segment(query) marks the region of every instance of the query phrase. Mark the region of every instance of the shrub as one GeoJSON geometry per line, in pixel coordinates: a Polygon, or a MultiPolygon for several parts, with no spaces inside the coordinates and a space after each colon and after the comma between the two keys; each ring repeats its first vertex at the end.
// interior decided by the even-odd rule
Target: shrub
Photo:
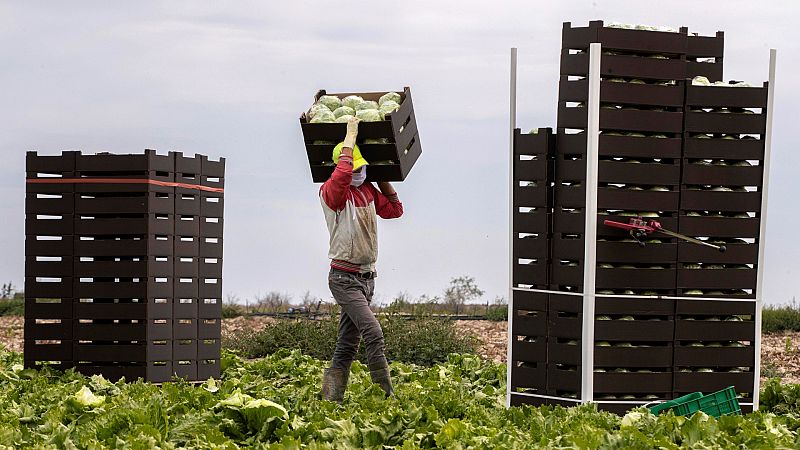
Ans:
{"type": "Polygon", "coordinates": [[[508,305],[495,305],[490,307],[487,311],[485,316],[487,320],[492,321],[506,321],[508,318],[508,305]]]}
{"type": "Polygon", "coordinates": [[[11,299],[6,299],[0,300],[0,316],[24,316],[24,298],[16,297],[11,299]]]}
{"type": "MultiPolygon", "coordinates": [[[[388,315],[380,318],[385,338],[387,358],[391,361],[399,361],[427,366],[445,361],[449,353],[476,353],[477,339],[473,336],[464,336],[457,331],[453,321],[426,317],[410,320],[394,315],[388,315]]],[[[281,349],[299,349],[304,353],[318,359],[329,360],[334,352],[338,328],[338,316],[323,320],[293,319],[280,320],[259,331],[241,330],[224,337],[223,344],[226,348],[238,351],[245,356],[251,358],[262,357],[276,352],[281,349]]],[[[356,358],[363,362],[367,362],[363,341],[356,358]]]]}
{"type": "Polygon", "coordinates": [[[775,306],[764,306],[762,316],[762,332],[795,331],[800,331],[800,306],[794,301],[787,305],[775,306]]]}
{"type": "Polygon", "coordinates": [[[246,314],[246,310],[245,306],[237,304],[233,304],[223,303],[222,308],[222,318],[233,318],[241,316],[246,314]]]}

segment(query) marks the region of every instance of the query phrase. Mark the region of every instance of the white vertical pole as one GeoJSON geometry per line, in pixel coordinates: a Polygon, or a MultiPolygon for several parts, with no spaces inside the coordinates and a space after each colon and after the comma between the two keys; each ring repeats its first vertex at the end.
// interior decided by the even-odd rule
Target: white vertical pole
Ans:
{"type": "Polygon", "coordinates": [[[766,126],[764,140],[764,151],[761,204],[757,276],[755,315],[754,321],[755,333],[754,351],[755,351],[753,399],[753,409],[757,410],[759,405],[760,385],[761,328],[762,322],[763,292],[763,276],[765,256],[767,215],[769,180],[771,157],[771,148],[773,113],[775,85],[776,49],[770,49],[766,126]]]}
{"type": "Polygon", "coordinates": [[[587,148],[586,161],[587,171],[586,175],[585,230],[584,237],[585,241],[584,262],[583,297],[582,348],[582,386],[581,399],[582,403],[593,402],[594,335],[596,263],[598,158],[599,136],[600,76],[601,43],[591,43],[589,54],[589,86],[587,110],[588,115],[586,135],[587,139],[587,148]]]}
{"type": "Polygon", "coordinates": [[[513,258],[514,228],[513,230],[515,180],[513,174],[515,160],[514,149],[514,131],[516,127],[516,101],[517,67],[517,48],[511,48],[510,71],[510,98],[509,115],[510,123],[509,146],[510,150],[509,165],[509,251],[508,259],[509,263],[508,282],[509,280],[508,300],[507,343],[507,387],[506,406],[510,408],[511,396],[511,375],[513,359],[512,358],[512,344],[514,337],[512,332],[514,315],[513,294],[513,270],[515,262],[513,258]]]}

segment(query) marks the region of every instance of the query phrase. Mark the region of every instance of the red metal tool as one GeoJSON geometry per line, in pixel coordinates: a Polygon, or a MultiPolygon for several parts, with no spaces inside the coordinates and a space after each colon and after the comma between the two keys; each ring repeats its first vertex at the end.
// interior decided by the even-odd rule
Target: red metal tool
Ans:
{"type": "Polygon", "coordinates": [[[647,221],[640,217],[631,217],[628,223],[623,223],[610,220],[604,220],[604,224],[608,226],[629,230],[630,235],[638,242],[640,246],[645,247],[645,242],[641,239],[654,232],[659,232],[689,242],[713,248],[722,252],[726,252],[726,246],[722,245],[716,245],[690,237],[662,228],[661,224],[656,220],[651,220],[647,221]]]}

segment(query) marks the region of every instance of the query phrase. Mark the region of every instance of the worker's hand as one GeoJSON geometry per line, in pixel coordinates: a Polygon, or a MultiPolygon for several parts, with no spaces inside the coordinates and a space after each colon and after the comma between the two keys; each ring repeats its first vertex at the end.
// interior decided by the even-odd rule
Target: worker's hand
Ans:
{"type": "Polygon", "coordinates": [[[343,148],[354,148],[358,132],[358,127],[359,119],[352,117],[347,121],[347,129],[343,144],[343,148]]]}

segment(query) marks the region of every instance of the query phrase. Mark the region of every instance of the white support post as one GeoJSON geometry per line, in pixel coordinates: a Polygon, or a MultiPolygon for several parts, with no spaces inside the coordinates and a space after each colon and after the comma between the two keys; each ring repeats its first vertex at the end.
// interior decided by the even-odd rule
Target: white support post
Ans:
{"type": "Polygon", "coordinates": [[[512,348],[512,344],[514,337],[512,332],[514,315],[513,294],[513,270],[515,262],[513,249],[514,237],[513,221],[514,213],[514,187],[515,181],[513,173],[515,159],[514,150],[514,131],[516,127],[516,101],[517,67],[517,48],[511,48],[510,71],[510,105],[509,113],[510,123],[509,146],[510,150],[509,165],[509,251],[508,259],[509,263],[508,282],[509,280],[508,300],[507,343],[507,385],[506,406],[510,408],[511,394],[512,348]]]}
{"type": "Polygon", "coordinates": [[[760,224],[758,257],[755,314],[754,322],[755,332],[754,352],[755,352],[753,397],[753,411],[757,410],[759,406],[761,360],[761,333],[763,298],[763,276],[765,256],[767,215],[769,182],[771,155],[772,128],[775,85],[776,49],[770,49],[766,126],[764,141],[764,152],[760,217],[760,224]]]}
{"type": "Polygon", "coordinates": [[[586,163],[587,171],[586,175],[585,230],[584,236],[585,242],[584,259],[582,337],[582,382],[581,399],[582,403],[593,402],[594,342],[595,297],[597,217],[597,199],[599,128],[601,43],[591,43],[589,51],[589,86],[587,108],[588,117],[586,134],[587,142],[586,163]]]}

